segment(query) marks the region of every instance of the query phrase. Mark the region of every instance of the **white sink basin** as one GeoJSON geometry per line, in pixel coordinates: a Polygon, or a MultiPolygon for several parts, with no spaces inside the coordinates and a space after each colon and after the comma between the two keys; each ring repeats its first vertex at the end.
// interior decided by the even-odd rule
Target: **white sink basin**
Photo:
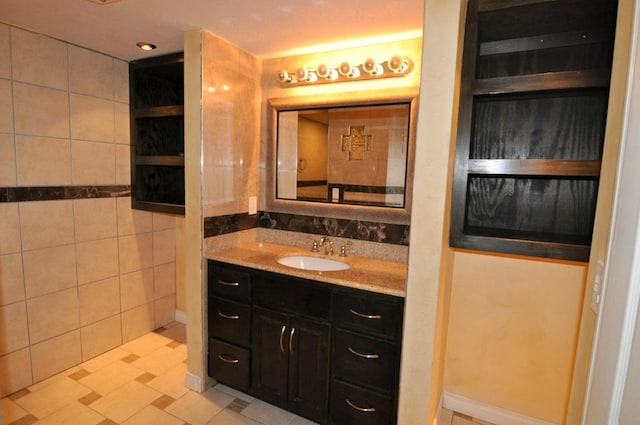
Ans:
{"type": "Polygon", "coordinates": [[[279,258],[277,262],[285,266],[304,270],[319,271],[336,271],[350,269],[349,265],[343,262],[321,257],[298,255],[294,255],[292,256],[287,256],[279,258]]]}

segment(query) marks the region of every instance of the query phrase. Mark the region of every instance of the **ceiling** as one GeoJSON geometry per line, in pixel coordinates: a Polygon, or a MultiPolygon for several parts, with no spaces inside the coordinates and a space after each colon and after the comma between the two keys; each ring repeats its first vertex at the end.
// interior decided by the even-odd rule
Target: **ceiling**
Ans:
{"type": "Polygon", "coordinates": [[[0,0],[0,22],[30,30],[122,59],[129,60],[183,50],[183,34],[187,30],[203,28],[260,57],[276,57],[295,52],[316,51],[347,41],[372,43],[421,36],[424,0],[119,0],[105,4],[95,4],[106,0],[0,0]],[[155,51],[145,52],[135,46],[137,41],[147,41],[159,46],[155,51]]]}

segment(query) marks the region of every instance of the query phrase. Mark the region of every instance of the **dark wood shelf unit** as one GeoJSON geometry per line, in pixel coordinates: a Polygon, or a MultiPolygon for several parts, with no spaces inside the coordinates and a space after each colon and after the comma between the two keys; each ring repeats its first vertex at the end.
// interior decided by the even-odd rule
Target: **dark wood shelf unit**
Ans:
{"type": "Polygon", "coordinates": [[[136,209],[184,215],[184,63],[183,52],[138,60],[130,63],[130,101],[132,160],[131,172],[132,184],[132,207],[136,209]]]}
{"type": "Polygon", "coordinates": [[[560,0],[551,2],[470,0],[467,12],[454,179],[450,239],[451,247],[581,261],[588,261],[595,212],[606,122],[617,4],[611,1],[595,0],[587,3],[574,0],[560,0]]]}

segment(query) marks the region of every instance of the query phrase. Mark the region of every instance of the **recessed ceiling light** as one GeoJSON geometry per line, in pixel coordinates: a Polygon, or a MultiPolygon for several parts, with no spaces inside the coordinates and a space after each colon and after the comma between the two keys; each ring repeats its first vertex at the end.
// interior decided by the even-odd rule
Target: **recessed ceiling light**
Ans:
{"type": "Polygon", "coordinates": [[[148,51],[155,49],[157,46],[151,43],[147,42],[137,42],[136,44],[139,48],[143,50],[148,51]]]}

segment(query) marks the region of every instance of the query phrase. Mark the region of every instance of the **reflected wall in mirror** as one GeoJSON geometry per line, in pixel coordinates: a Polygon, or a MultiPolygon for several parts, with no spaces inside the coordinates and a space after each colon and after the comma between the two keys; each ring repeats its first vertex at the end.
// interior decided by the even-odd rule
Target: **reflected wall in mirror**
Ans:
{"type": "Polygon", "coordinates": [[[278,111],[278,153],[277,198],[319,202],[325,202],[403,208],[405,203],[405,189],[409,132],[410,102],[392,104],[337,107],[302,110],[278,111]]]}
{"type": "Polygon", "coordinates": [[[348,93],[311,97],[279,98],[270,100],[272,145],[268,157],[268,189],[267,208],[271,211],[345,218],[373,218],[392,223],[409,223],[413,172],[413,156],[417,99],[415,90],[405,90],[398,92],[348,93]]]}

